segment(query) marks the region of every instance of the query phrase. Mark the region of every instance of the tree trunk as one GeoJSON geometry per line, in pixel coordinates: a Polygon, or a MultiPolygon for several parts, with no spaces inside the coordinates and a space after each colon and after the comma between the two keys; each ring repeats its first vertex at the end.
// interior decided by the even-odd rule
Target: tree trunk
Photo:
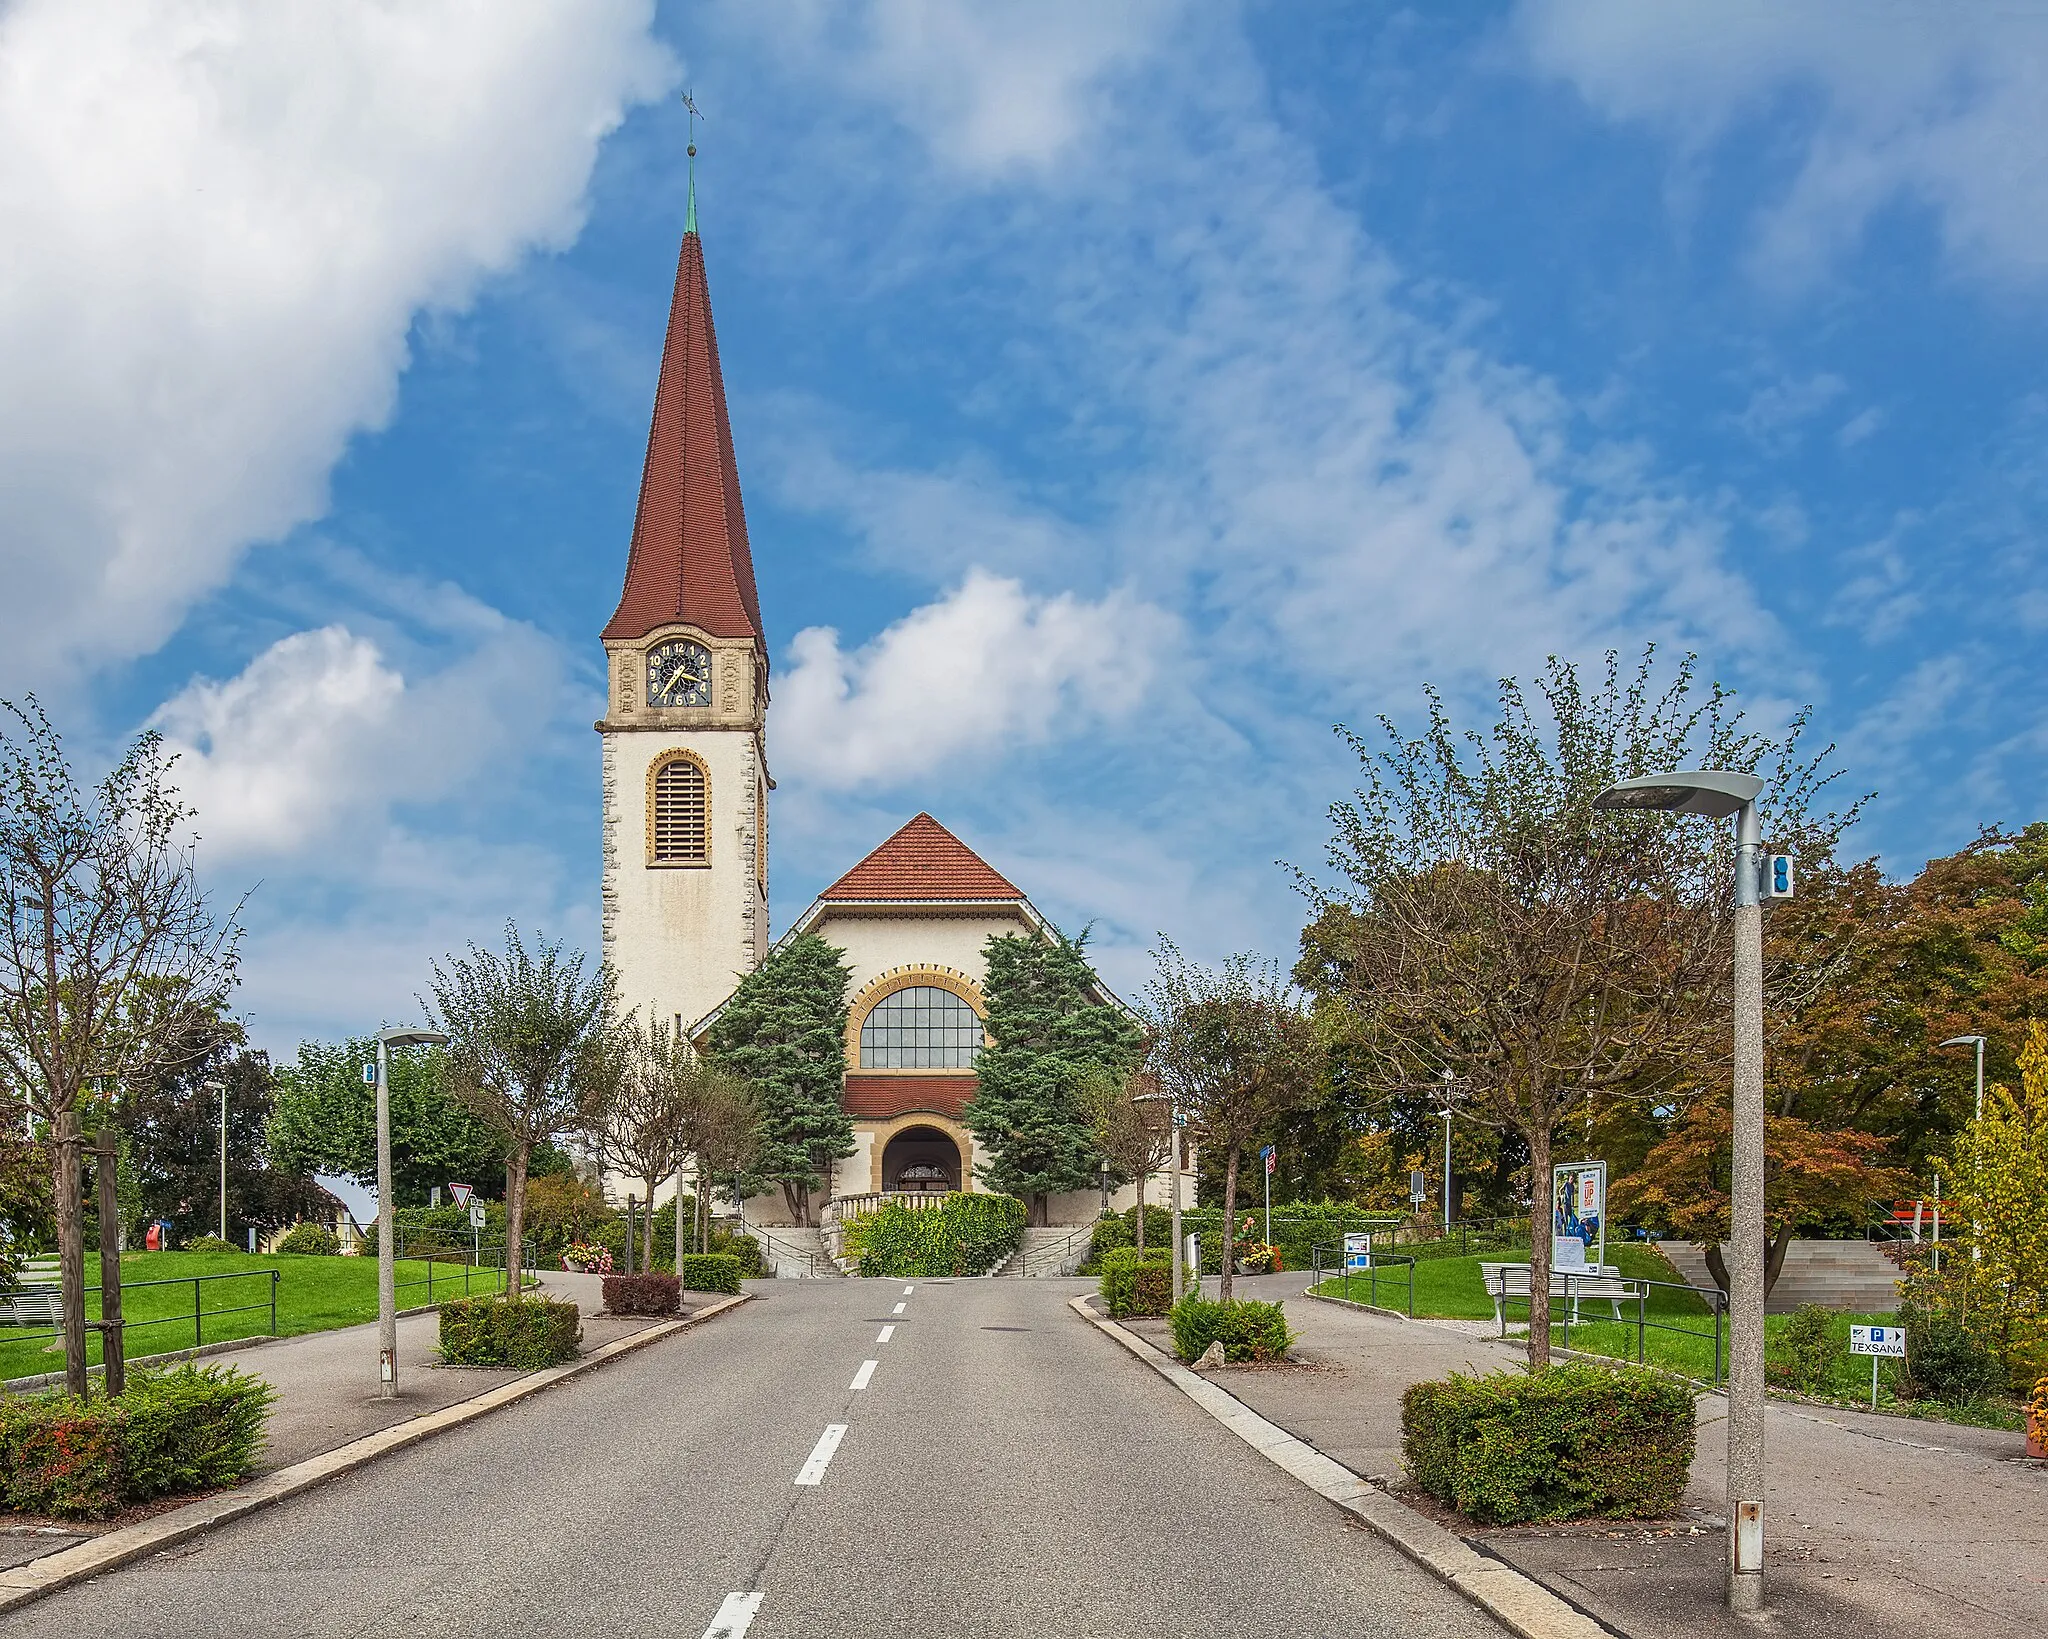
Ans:
{"type": "Polygon", "coordinates": [[[1709,1273],[1724,1299],[1729,1295],[1729,1275],[1722,1249],[1722,1243],[1717,1240],[1711,1240],[1702,1247],[1704,1261],[1709,1273]]]}
{"type": "Polygon", "coordinates": [[[85,1303],[81,1149],[84,1140],[76,1110],[66,1110],[57,1117],[53,1150],[53,1169],[63,1315],[63,1340],[67,1393],[81,1397],[88,1391],[85,1303]]]}
{"type": "Polygon", "coordinates": [[[700,1153],[698,1160],[694,1191],[693,1227],[696,1234],[696,1250],[700,1253],[708,1252],[709,1192],[709,1172],[700,1153]]]}
{"type": "Polygon", "coordinates": [[[507,1163],[507,1205],[505,1258],[507,1275],[505,1296],[509,1300],[517,1300],[523,1296],[523,1223],[527,1186],[527,1175],[532,1147],[530,1141],[519,1141],[507,1163]]]}
{"type": "MultiPolygon", "coordinates": [[[[786,1206],[794,1223],[800,1226],[808,1226],[808,1189],[800,1191],[793,1181],[785,1179],[782,1183],[786,1206]]],[[[736,1183],[735,1190],[737,1203],[738,1187],[736,1183]]]]}
{"type": "Polygon", "coordinates": [[[1141,1172],[1138,1180],[1137,1203],[1135,1210],[1136,1227],[1135,1232],[1135,1242],[1137,1251],[1141,1259],[1145,1249],[1146,1217],[1145,1204],[1146,1185],[1149,1175],[1141,1172]]]}
{"type": "Polygon", "coordinates": [[[1236,1200],[1239,1152],[1234,1142],[1227,1151],[1224,1194],[1219,1297],[1224,1302],[1231,1301],[1233,1288],[1234,1240],[1234,1215],[1236,1200]]]}
{"type": "Polygon", "coordinates": [[[1764,1293],[1767,1299],[1778,1280],[1790,1245],[1795,1236],[1793,1226],[1789,1223],[1780,1227],[1768,1247],[1765,1271],[1764,1293]]]}
{"type": "Polygon", "coordinates": [[[97,1193],[101,1290],[101,1329],[104,1391],[109,1398],[117,1398],[125,1392],[125,1344],[121,1298],[120,1233],[118,1194],[119,1139],[113,1127],[102,1127],[96,1152],[95,1177],[97,1193]]]}
{"type": "Polygon", "coordinates": [[[656,1183],[655,1177],[649,1176],[642,1180],[646,1186],[647,1215],[643,1238],[643,1253],[641,1265],[643,1271],[651,1271],[654,1248],[654,1217],[653,1196],[656,1183]]]}
{"type": "Polygon", "coordinates": [[[1531,1239],[1528,1353],[1531,1370],[1547,1368],[1551,1362],[1549,1328],[1550,1314],[1552,1202],[1551,1152],[1552,1135],[1547,1122],[1538,1121],[1526,1135],[1530,1151],[1531,1217],[1531,1239]]]}

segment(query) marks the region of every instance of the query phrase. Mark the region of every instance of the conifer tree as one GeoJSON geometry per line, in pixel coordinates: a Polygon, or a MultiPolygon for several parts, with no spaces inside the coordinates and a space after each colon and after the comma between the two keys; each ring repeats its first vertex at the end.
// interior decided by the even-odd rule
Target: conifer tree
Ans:
{"type": "Polygon", "coordinates": [[[759,968],[743,978],[711,1027],[707,1047],[712,1059],[753,1086],[760,1121],[753,1173],[780,1182],[793,1220],[810,1223],[810,1192],[820,1186],[831,1163],[853,1153],[852,1126],[843,1103],[849,972],[842,951],[814,934],[803,934],[771,953],[759,968]]]}
{"type": "Polygon", "coordinates": [[[965,1123],[995,1159],[983,1171],[991,1187],[1027,1199],[1032,1223],[1045,1222],[1048,1194],[1094,1188],[1099,1174],[1100,1149],[1086,1087],[1105,1072],[1120,1078],[1136,1067],[1143,1048],[1143,1030],[1123,1008],[1094,998],[1103,992],[1084,954],[1085,936],[1070,941],[1055,932],[1051,940],[1015,935],[992,936],[985,946],[988,1046],[977,1059],[978,1090],[964,1112],[965,1123]]]}

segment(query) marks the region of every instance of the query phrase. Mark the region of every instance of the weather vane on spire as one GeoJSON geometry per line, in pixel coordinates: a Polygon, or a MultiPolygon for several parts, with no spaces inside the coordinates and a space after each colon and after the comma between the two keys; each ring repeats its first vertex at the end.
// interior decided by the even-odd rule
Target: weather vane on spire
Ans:
{"type": "Polygon", "coordinates": [[[696,232],[695,165],[697,149],[694,137],[695,122],[703,117],[694,101],[692,92],[687,89],[681,93],[681,100],[689,115],[689,140],[686,151],[689,163],[688,172],[688,190],[684,233],[696,232]]]}

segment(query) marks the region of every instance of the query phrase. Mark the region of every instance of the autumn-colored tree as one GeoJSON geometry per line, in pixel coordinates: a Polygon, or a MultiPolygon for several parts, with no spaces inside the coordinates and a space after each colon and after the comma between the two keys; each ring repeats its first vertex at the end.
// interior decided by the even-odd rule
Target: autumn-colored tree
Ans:
{"type": "MultiPolygon", "coordinates": [[[[1081,1084],[1081,1103],[1093,1122],[1098,1147],[1117,1180],[1137,1182],[1141,1204],[1148,1178],[1170,1165],[1172,1138],[1170,1108],[1155,1075],[1141,1071],[1126,1075],[1098,1067],[1081,1084]]],[[[1145,1248],[1145,1212],[1136,1212],[1136,1246],[1141,1255],[1145,1248]]]]}
{"type": "MultiPolygon", "coordinates": [[[[1801,1226],[1844,1214],[1861,1220],[1872,1201],[1905,1186],[1905,1175],[1881,1164],[1886,1140],[1868,1132],[1823,1129],[1792,1116],[1766,1118],[1766,1295],[1776,1283],[1791,1241],[1801,1226]]],[[[1610,1199],[1616,1215],[1702,1243],[1708,1269],[1724,1295],[1730,1289],[1721,1246],[1729,1231],[1729,1185],[1732,1143],[1731,1104],[1725,1093],[1699,1097],[1635,1172],[1615,1182],[1610,1199]]]]}

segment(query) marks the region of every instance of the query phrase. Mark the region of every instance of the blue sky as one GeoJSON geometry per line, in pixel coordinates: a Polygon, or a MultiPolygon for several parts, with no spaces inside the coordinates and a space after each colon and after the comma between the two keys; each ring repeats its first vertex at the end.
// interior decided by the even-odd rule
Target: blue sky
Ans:
{"type": "Polygon", "coordinates": [[[910,813],[927,808],[1014,877],[1133,990],[1158,930],[1199,954],[1291,951],[1302,908],[1277,860],[1312,864],[1352,771],[1330,725],[1417,716],[1425,681],[1476,717],[1498,675],[1654,641],[1737,687],[1766,726],[1806,702],[1856,785],[1879,793],[1851,844],[1897,871],[2044,810],[2044,295],[2048,273],[2048,7],[1554,3],[1401,9],[1307,4],[638,4],[631,0],[287,8],[182,0],[141,13],[95,0],[21,0],[0,14],[0,231],[21,272],[0,295],[0,690],[38,689],[89,757],[153,721],[179,746],[212,882],[250,897],[246,1009],[267,1046],[409,1016],[429,958],[514,918],[587,944],[596,935],[598,632],[618,592],[683,208],[684,84],[701,103],[700,217],[775,670],[775,925],[910,813]]]}

